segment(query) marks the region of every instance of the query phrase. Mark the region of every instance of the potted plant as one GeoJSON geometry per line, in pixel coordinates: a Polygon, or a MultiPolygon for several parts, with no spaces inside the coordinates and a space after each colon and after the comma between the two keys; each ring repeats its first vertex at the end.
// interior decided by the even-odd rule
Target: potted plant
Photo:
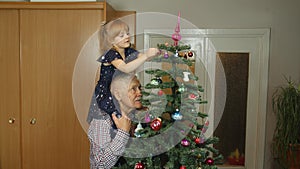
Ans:
{"type": "Polygon", "coordinates": [[[286,168],[295,168],[300,169],[300,163],[298,158],[300,158],[300,114],[300,85],[297,86],[294,82],[286,78],[287,84],[278,88],[275,92],[272,97],[272,102],[273,110],[276,116],[276,126],[273,137],[273,143],[272,148],[273,154],[277,156],[277,159],[281,167],[286,168]]]}

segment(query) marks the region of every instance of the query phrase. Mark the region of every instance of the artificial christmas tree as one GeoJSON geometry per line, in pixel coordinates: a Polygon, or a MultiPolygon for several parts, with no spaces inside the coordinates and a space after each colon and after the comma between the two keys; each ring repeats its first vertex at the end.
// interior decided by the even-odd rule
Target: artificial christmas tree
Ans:
{"type": "Polygon", "coordinates": [[[134,134],[136,138],[128,143],[127,154],[125,153],[127,163],[122,166],[122,168],[138,168],[159,169],[163,168],[174,169],[217,169],[216,164],[220,164],[223,158],[212,145],[218,143],[218,138],[214,137],[206,138],[205,133],[210,124],[207,120],[207,114],[199,111],[199,106],[208,102],[201,99],[204,91],[201,86],[197,84],[198,77],[194,75],[190,68],[195,63],[195,54],[189,45],[183,45],[179,43],[181,37],[180,32],[179,21],[180,17],[178,15],[178,20],[175,32],[172,37],[174,44],[158,44],[158,48],[160,49],[162,54],[151,61],[162,63],[162,69],[153,69],[145,70],[146,73],[152,76],[150,82],[144,86],[143,97],[143,103],[145,107],[148,107],[147,111],[142,112],[137,115],[138,123],[134,134]]]}

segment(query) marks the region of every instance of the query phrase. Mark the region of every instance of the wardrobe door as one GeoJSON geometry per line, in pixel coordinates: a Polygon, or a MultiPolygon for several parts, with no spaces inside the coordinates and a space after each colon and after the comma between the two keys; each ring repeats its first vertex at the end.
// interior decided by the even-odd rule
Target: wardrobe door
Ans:
{"type": "Polygon", "coordinates": [[[19,56],[19,19],[18,10],[2,9],[0,11],[0,80],[1,78],[0,87],[0,154],[0,169],[21,169],[20,141],[20,81],[20,72],[19,65],[20,67],[19,56]]]}
{"type": "Polygon", "coordinates": [[[75,63],[81,49],[90,36],[96,31],[101,23],[103,16],[103,10],[90,9],[59,9],[35,10],[25,9],[20,11],[21,63],[21,76],[22,126],[22,138],[23,148],[22,155],[24,160],[23,169],[64,169],[68,168],[77,169],[85,169],[89,168],[89,143],[87,137],[78,120],[74,109],[72,97],[72,77],[75,63]]]}

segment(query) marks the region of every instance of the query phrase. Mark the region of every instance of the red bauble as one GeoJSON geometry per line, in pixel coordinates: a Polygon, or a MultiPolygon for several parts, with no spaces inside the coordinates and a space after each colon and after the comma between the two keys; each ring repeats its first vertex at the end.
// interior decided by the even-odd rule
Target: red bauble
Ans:
{"type": "Polygon", "coordinates": [[[135,164],[135,168],[133,169],[144,169],[145,167],[143,163],[140,162],[135,164]]]}
{"type": "Polygon", "coordinates": [[[196,95],[192,93],[192,95],[191,93],[188,97],[189,99],[193,99],[193,100],[197,99],[197,95],[196,95]]]}
{"type": "Polygon", "coordinates": [[[156,131],[160,130],[162,126],[162,122],[160,118],[157,118],[155,119],[151,122],[150,127],[155,131],[156,131]]]}
{"type": "Polygon", "coordinates": [[[214,160],[212,158],[208,157],[205,161],[205,163],[209,165],[213,165],[214,164],[214,160]]]}
{"type": "Polygon", "coordinates": [[[165,93],[161,90],[159,90],[157,94],[160,96],[161,96],[165,93]]]}
{"type": "Polygon", "coordinates": [[[180,169],[186,169],[186,167],[185,166],[181,166],[180,169]]]}
{"type": "Polygon", "coordinates": [[[193,56],[193,52],[189,51],[188,54],[189,57],[192,57],[193,56]]]}
{"type": "Polygon", "coordinates": [[[201,140],[198,136],[194,141],[196,144],[200,144],[201,142],[201,140]]]}

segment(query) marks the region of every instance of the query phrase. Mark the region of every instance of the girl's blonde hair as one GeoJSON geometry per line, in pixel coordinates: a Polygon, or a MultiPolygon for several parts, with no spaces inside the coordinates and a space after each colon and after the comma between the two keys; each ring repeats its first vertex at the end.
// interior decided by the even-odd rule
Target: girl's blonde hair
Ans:
{"type": "Polygon", "coordinates": [[[101,26],[99,41],[100,39],[100,49],[102,54],[106,51],[112,48],[113,47],[112,43],[115,37],[119,35],[121,31],[129,31],[129,26],[124,22],[118,19],[109,22],[101,26]]]}

